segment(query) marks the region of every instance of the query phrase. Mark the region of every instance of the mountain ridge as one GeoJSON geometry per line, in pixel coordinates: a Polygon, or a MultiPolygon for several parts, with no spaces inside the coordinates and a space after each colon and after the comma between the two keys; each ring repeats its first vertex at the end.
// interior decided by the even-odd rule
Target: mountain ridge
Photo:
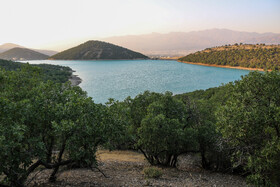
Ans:
{"type": "Polygon", "coordinates": [[[182,32],[172,32],[164,34],[160,33],[154,33],[138,35],[115,36],[111,37],[103,38],[104,41],[123,46],[130,49],[138,51],[147,55],[171,55],[180,56],[184,55],[211,47],[215,46],[219,46],[228,44],[243,43],[258,44],[256,43],[275,44],[280,44],[280,33],[272,33],[268,32],[264,33],[237,31],[226,29],[209,29],[207,30],[198,31],[182,32]]]}

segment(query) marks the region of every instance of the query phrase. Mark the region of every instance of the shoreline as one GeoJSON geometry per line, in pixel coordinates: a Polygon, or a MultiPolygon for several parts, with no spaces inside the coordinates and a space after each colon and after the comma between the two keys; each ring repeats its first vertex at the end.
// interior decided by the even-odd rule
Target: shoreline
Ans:
{"type": "Polygon", "coordinates": [[[47,60],[64,61],[105,61],[120,60],[149,60],[152,58],[142,58],[126,59],[55,59],[49,58],[51,59],[44,59],[47,60]]]}
{"type": "MultiPolygon", "coordinates": [[[[266,71],[265,69],[257,68],[249,68],[238,66],[233,66],[223,65],[209,64],[199,63],[189,62],[177,60],[179,62],[188,64],[199,65],[213,67],[225,68],[236,69],[244,70],[255,71],[266,71]]],[[[273,71],[271,70],[266,70],[269,71],[273,71]]]]}
{"type": "Polygon", "coordinates": [[[69,81],[71,82],[71,86],[78,86],[82,81],[82,80],[78,75],[74,75],[73,72],[76,72],[72,70],[72,73],[68,80],[69,81]]]}

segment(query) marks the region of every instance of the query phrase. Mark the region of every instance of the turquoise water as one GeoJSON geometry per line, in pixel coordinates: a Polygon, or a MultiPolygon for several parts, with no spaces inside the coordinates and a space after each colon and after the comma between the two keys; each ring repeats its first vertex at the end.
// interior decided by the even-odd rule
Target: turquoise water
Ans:
{"type": "Polygon", "coordinates": [[[222,83],[226,83],[240,79],[240,76],[250,73],[246,70],[230,69],[195,65],[182,63],[170,60],[171,61],[163,60],[113,60],[99,61],[97,60],[87,61],[39,60],[41,61],[30,61],[30,63],[44,63],[68,66],[77,72],[74,73],[79,76],[82,80],[80,87],[88,93],[96,103],[105,103],[110,98],[114,98],[118,100],[123,100],[129,96],[133,97],[147,90],[158,92],[170,91],[176,94],[188,92],[200,89],[206,89],[212,87],[220,86],[222,83]]]}

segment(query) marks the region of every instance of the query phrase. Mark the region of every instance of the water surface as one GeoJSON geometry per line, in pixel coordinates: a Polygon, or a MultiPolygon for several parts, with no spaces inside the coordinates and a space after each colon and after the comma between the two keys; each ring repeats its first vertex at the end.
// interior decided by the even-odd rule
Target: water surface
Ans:
{"type": "Polygon", "coordinates": [[[205,89],[219,86],[223,83],[227,83],[239,79],[241,75],[249,74],[249,70],[244,70],[202,66],[182,63],[171,60],[101,60],[92,60],[86,61],[70,60],[66,61],[60,60],[37,60],[39,61],[29,61],[36,64],[43,63],[68,66],[77,72],[73,73],[77,75],[82,79],[80,87],[88,93],[96,103],[105,103],[110,98],[114,98],[118,100],[123,100],[129,96],[133,97],[147,90],[158,92],[170,91],[176,94],[188,92],[200,89],[205,89]]]}

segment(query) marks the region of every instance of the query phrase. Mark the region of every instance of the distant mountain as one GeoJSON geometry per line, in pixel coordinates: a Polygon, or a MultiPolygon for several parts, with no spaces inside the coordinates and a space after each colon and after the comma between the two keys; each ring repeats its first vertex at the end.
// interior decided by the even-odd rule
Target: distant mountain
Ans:
{"type": "Polygon", "coordinates": [[[173,32],[166,34],[162,34],[156,33],[141,35],[134,35],[120,36],[105,38],[103,40],[114,44],[123,46],[128,48],[134,50],[138,51],[147,55],[175,55],[180,56],[184,55],[210,47],[224,45],[229,44],[242,43],[255,44],[259,43],[272,44],[280,44],[280,34],[270,33],[264,33],[262,34],[254,32],[244,32],[234,31],[226,29],[210,29],[210,30],[187,32],[173,32]]]}
{"type": "MultiPolygon", "coordinates": [[[[21,46],[17,44],[10,43],[6,43],[2,45],[0,45],[0,53],[2,53],[9,50],[13,48],[27,48],[22,46],[21,46]]],[[[58,53],[59,52],[51,50],[35,49],[30,49],[46,55],[51,56],[58,53]]]]}
{"type": "Polygon", "coordinates": [[[21,46],[16,44],[10,43],[6,43],[2,45],[0,45],[0,53],[7,51],[13,48],[19,47],[20,48],[25,48],[21,46]]]}
{"type": "Polygon", "coordinates": [[[36,51],[43,54],[50,56],[54,55],[58,53],[59,52],[51,50],[37,49],[30,49],[36,51]]]}
{"type": "Polygon", "coordinates": [[[148,58],[148,57],[140,53],[132,51],[128,49],[119,46],[104,42],[100,41],[89,41],[82,44],[64,51],[50,57],[52,59],[76,60],[80,59],[84,60],[95,59],[144,59],[148,58]]]}
{"type": "Polygon", "coordinates": [[[31,50],[26,48],[22,48],[16,47],[17,48],[13,48],[0,54],[0,59],[11,60],[15,60],[13,61],[20,60],[43,60],[48,58],[50,56],[31,50]]]}

